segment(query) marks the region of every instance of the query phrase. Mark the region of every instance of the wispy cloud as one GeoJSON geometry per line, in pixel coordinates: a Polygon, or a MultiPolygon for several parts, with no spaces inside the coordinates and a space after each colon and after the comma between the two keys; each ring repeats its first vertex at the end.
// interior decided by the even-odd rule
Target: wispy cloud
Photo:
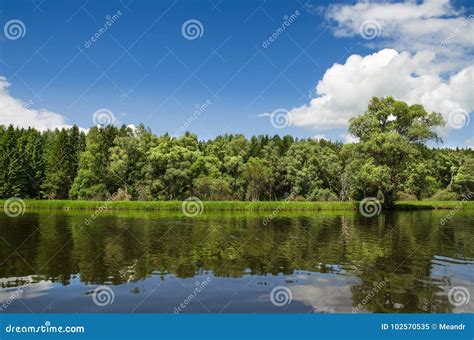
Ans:
{"type": "Polygon", "coordinates": [[[12,125],[25,128],[32,127],[42,131],[50,129],[69,127],[70,125],[66,124],[65,117],[57,113],[44,109],[34,109],[35,103],[30,101],[26,102],[18,98],[13,97],[8,90],[10,84],[5,77],[0,76],[0,125],[12,125]]]}

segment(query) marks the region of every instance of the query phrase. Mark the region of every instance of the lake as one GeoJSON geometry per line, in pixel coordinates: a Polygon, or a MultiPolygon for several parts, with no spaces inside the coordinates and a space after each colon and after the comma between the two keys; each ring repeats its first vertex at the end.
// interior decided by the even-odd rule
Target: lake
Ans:
{"type": "Polygon", "coordinates": [[[57,313],[89,312],[158,313],[436,313],[474,312],[474,302],[470,298],[474,293],[474,211],[459,211],[447,219],[448,211],[405,211],[386,213],[367,219],[357,212],[281,212],[272,219],[268,219],[270,212],[251,213],[235,212],[205,213],[197,217],[186,217],[177,212],[104,212],[91,222],[91,212],[30,211],[16,218],[0,215],[0,313],[34,312],[57,313]]]}

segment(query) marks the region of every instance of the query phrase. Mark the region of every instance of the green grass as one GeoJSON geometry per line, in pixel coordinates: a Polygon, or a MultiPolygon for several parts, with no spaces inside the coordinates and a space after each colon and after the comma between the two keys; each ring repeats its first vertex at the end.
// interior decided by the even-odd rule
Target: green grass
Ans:
{"type": "MultiPolygon", "coordinates": [[[[183,202],[179,201],[123,201],[115,202],[93,201],[55,200],[24,200],[26,207],[33,209],[72,210],[95,210],[101,208],[107,210],[135,210],[166,211],[181,210],[183,202]]],[[[298,210],[302,211],[321,210],[356,210],[358,207],[358,202],[304,202],[266,201],[256,202],[234,201],[204,201],[202,203],[205,211],[249,211],[282,210],[291,211],[298,210]]],[[[448,201],[405,201],[401,202],[397,202],[395,208],[399,210],[440,209],[474,209],[474,202],[448,201]]],[[[6,200],[0,200],[2,206],[6,200]]]]}

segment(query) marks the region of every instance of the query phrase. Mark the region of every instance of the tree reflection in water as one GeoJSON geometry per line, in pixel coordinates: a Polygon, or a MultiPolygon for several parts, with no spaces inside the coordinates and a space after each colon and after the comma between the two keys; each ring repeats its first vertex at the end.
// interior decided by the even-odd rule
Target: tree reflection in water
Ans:
{"type": "MultiPolygon", "coordinates": [[[[445,290],[452,284],[452,274],[444,269],[457,262],[457,271],[471,272],[473,267],[474,249],[469,243],[474,231],[469,227],[472,216],[463,211],[443,226],[439,223],[442,213],[431,211],[385,213],[373,218],[366,218],[356,213],[282,213],[265,226],[262,222],[266,214],[204,214],[197,218],[187,218],[171,213],[105,213],[88,226],[83,225],[87,214],[34,212],[15,219],[1,217],[0,242],[2,288],[23,285],[27,281],[49,280],[67,286],[75,277],[85,284],[105,284],[118,285],[160,276],[163,280],[171,274],[178,278],[188,278],[205,273],[216,277],[231,278],[267,275],[285,275],[288,283],[295,285],[295,298],[317,306],[316,296],[322,292],[326,295],[348,295],[352,301],[348,302],[345,311],[363,306],[361,311],[378,312],[451,312],[453,308],[448,301],[445,290]],[[324,288],[308,281],[295,282],[300,276],[307,277],[318,273],[318,280],[325,276],[331,283],[324,288]]],[[[462,277],[472,286],[472,276],[467,274],[462,277]]]]}

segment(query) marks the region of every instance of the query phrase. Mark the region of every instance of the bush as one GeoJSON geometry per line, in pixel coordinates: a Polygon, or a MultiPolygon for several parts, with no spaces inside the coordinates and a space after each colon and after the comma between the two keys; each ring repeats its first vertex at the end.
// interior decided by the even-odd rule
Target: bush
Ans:
{"type": "Polygon", "coordinates": [[[444,189],[437,192],[437,193],[430,198],[430,200],[443,201],[452,201],[457,200],[459,199],[459,195],[456,193],[448,189],[444,189]]]}
{"type": "Polygon", "coordinates": [[[289,197],[288,200],[290,201],[301,202],[306,201],[305,197],[301,195],[294,195],[296,196],[289,197]]]}
{"type": "Polygon", "coordinates": [[[231,194],[231,190],[229,184],[225,180],[206,176],[198,178],[194,181],[194,195],[198,197],[203,200],[229,200],[232,198],[231,194]]]}
{"type": "Polygon", "coordinates": [[[131,195],[127,193],[128,192],[120,188],[117,192],[117,193],[108,198],[110,199],[108,200],[115,201],[130,201],[131,199],[131,195]]]}
{"type": "Polygon", "coordinates": [[[458,172],[454,179],[453,184],[453,191],[454,191],[470,200],[473,200],[472,194],[474,191],[474,158],[473,157],[469,158],[466,158],[463,165],[460,167],[458,172]]]}
{"type": "Polygon", "coordinates": [[[337,201],[338,199],[337,195],[332,192],[331,190],[327,189],[316,189],[309,195],[308,200],[311,201],[337,201]]]}

